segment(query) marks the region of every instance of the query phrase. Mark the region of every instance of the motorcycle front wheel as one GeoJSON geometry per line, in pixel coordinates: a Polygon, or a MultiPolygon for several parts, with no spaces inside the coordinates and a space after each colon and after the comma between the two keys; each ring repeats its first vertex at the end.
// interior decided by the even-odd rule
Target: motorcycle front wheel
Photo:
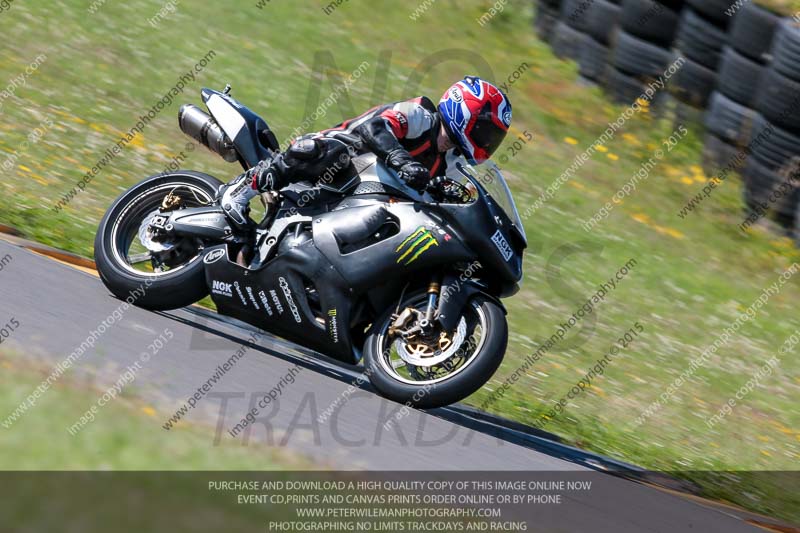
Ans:
{"type": "Polygon", "coordinates": [[[482,387],[493,375],[502,361],[507,345],[508,332],[505,313],[498,303],[482,295],[474,296],[464,308],[456,330],[452,332],[434,332],[419,338],[406,338],[391,331],[397,311],[410,307],[422,311],[428,299],[424,291],[408,296],[398,308],[393,307],[377,320],[365,342],[363,353],[366,371],[371,384],[386,398],[418,408],[431,408],[445,406],[464,399],[482,387]]]}
{"type": "Polygon", "coordinates": [[[205,243],[197,239],[181,238],[163,242],[154,242],[148,233],[146,221],[159,211],[167,196],[176,209],[203,206],[213,202],[221,182],[209,175],[190,171],[177,171],[147,178],[124,193],[112,204],[99,225],[95,240],[94,251],[96,267],[104,284],[117,298],[131,300],[135,305],[154,310],[169,310],[192,304],[208,294],[202,257],[205,243]]]}

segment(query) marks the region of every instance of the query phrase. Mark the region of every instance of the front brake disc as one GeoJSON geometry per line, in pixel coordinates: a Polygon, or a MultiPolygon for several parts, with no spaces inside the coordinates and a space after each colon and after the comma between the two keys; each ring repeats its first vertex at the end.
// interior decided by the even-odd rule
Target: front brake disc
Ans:
{"type": "Polygon", "coordinates": [[[441,343],[437,346],[431,346],[427,344],[418,342],[414,343],[401,338],[396,339],[395,343],[395,347],[399,355],[407,364],[420,367],[430,367],[440,364],[451,357],[462,345],[466,337],[466,321],[464,317],[461,317],[452,339],[447,342],[441,343]]]}

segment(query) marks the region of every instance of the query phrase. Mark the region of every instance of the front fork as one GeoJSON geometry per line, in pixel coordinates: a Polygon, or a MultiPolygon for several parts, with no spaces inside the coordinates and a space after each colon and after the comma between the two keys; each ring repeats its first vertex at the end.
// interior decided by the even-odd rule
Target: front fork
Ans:
{"type": "Polygon", "coordinates": [[[405,338],[410,338],[421,334],[424,336],[429,334],[434,330],[436,317],[438,309],[441,285],[439,276],[434,276],[428,285],[426,306],[424,311],[410,307],[406,308],[395,315],[389,330],[390,335],[400,335],[405,338]],[[413,327],[407,328],[409,323],[414,323],[413,327]]]}
{"type": "Polygon", "coordinates": [[[420,322],[420,326],[424,331],[428,331],[432,327],[434,318],[438,307],[438,302],[441,288],[440,277],[435,275],[429,284],[427,295],[427,304],[424,318],[420,322]]]}

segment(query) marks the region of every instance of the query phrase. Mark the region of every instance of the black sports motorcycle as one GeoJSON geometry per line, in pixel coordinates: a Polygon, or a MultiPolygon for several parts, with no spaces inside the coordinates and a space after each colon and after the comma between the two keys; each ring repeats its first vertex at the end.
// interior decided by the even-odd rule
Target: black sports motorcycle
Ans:
{"type": "MultiPolygon", "coordinates": [[[[132,187],[114,202],[100,224],[95,242],[95,259],[102,281],[120,299],[147,282],[149,289],[135,304],[156,311],[190,305],[210,294],[220,312],[352,365],[363,362],[372,385],[387,398],[418,407],[438,407],[463,399],[484,385],[502,362],[508,335],[505,309],[499,299],[515,294],[522,276],[522,253],[527,244],[524,230],[505,180],[497,167],[473,168],[455,164],[455,172],[436,180],[423,194],[410,188],[372,154],[356,156],[334,179],[295,183],[276,193],[264,195],[264,217],[254,230],[242,231],[230,223],[218,202],[219,179],[197,172],[180,170],[152,176],[132,187]]],[[[178,117],[181,130],[230,162],[239,162],[246,170],[280,149],[275,136],[265,121],[232,98],[228,87],[222,92],[203,88],[201,93],[210,115],[194,105],[183,105],[178,117]]]]}

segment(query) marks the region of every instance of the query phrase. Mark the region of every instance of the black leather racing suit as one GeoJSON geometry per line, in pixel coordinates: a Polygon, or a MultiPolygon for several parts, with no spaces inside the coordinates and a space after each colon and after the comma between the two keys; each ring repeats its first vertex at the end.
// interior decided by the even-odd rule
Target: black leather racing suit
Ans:
{"type": "MultiPolygon", "coordinates": [[[[273,160],[271,166],[274,171],[270,177],[271,183],[258,186],[277,190],[295,181],[333,175],[332,169],[337,171],[348,158],[345,154],[354,155],[372,152],[390,167],[399,171],[404,165],[417,161],[429,171],[426,180],[436,176],[444,175],[447,166],[445,154],[438,151],[437,140],[440,129],[440,120],[436,107],[430,99],[424,96],[413,99],[375,107],[352,119],[344,121],[333,128],[302,136],[294,140],[288,149],[273,160]]],[[[425,184],[415,183],[418,187],[425,184]]]]}

